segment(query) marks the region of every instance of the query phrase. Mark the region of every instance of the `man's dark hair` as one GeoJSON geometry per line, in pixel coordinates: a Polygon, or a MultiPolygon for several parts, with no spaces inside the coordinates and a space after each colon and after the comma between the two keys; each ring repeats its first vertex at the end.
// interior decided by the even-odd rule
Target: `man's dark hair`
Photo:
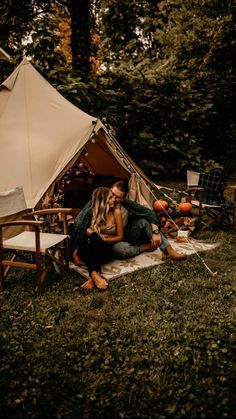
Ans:
{"type": "Polygon", "coordinates": [[[116,182],[113,185],[113,187],[118,187],[116,188],[125,193],[126,196],[129,190],[128,186],[128,182],[121,180],[116,182]]]}

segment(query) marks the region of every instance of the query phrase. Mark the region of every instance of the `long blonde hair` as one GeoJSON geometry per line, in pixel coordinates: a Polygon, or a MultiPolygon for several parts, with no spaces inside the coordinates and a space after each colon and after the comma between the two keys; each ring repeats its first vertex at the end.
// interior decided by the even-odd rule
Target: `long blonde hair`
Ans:
{"type": "Polygon", "coordinates": [[[106,221],[109,210],[109,201],[110,195],[111,193],[109,188],[105,187],[97,187],[99,188],[95,189],[92,195],[92,216],[91,227],[95,232],[100,233],[101,233],[101,231],[102,227],[106,225],[106,221]]]}

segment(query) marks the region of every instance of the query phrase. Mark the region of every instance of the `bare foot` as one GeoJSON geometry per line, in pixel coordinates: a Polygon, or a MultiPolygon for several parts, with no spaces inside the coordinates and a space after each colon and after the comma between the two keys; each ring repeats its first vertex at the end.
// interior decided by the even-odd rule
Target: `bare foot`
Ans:
{"type": "Polygon", "coordinates": [[[169,255],[172,260],[174,260],[178,261],[183,260],[187,258],[187,254],[175,252],[175,254],[169,255]]]}
{"type": "Polygon", "coordinates": [[[108,285],[108,284],[105,280],[105,279],[101,277],[98,273],[99,272],[93,271],[91,274],[93,280],[95,284],[98,289],[106,289],[108,285]]]}
{"type": "Polygon", "coordinates": [[[89,289],[93,289],[95,285],[95,284],[92,278],[90,278],[80,286],[83,288],[89,289]]]}
{"type": "Polygon", "coordinates": [[[173,247],[169,245],[164,251],[165,256],[166,255],[173,260],[174,260],[178,261],[183,260],[187,258],[187,255],[183,253],[179,253],[172,248],[173,247]]]}

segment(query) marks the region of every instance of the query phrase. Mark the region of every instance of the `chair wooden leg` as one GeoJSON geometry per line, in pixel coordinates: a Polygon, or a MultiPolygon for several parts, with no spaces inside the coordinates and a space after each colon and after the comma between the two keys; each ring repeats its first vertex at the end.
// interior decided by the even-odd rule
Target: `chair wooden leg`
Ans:
{"type": "Polygon", "coordinates": [[[35,289],[35,293],[38,295],[39,295],[41,291],[41,287],[45,279],[49,269],[49,266],[47,266],[43,271],[38,273],[37,271],[37,276],[35,289]]]}
{"type": "Polygon", "coordinates": [[[4,286],[4,278],[5,280],[4,273],[4,267],[0,261],[0,289],[2,290],[4,286]]]}
{"type": "Polygon", "coordinates": [[[36,281],[35,290],[34,290],[37,295],[40,295],[41,289],[41,272],[39,271],[37,271],[37,276],[36,281]]]}
{"type": "Polygon", "coordinates": [[[4,268],[3,263],[2,265],[4,255],[2,243],[3,243],[3,237],[2,228],[0,228],[0,289],[3,289],[4,285],[4,268]]]}
{"type": "MultiPolygon", "coordinates": [[[[35,259],[37,275],[36,281],[35,292],[38,296],[39,295],[41,290],[41,278],[42,274],[41,265],[41,257],[40,252],[36,250],[35,255],[34,254],[35,259]]],[[[36,248],[37,250],[37,247],[36,248]]]]}
{"type": "Polygon", "coordinates": [[[69,270],[69,238],[66,239],[65,248],[65,265],[68,272],[69,270]]]}

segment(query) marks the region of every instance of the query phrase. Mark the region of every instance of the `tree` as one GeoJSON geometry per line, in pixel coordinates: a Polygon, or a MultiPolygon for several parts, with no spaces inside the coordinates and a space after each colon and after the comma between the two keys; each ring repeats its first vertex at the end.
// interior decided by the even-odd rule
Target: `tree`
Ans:
{"type": "Polygon", "coordinates": [[[96,53],[96,43],[94,40],[94,36],[96,33],[96,12],[99,1],[95,0],[90,0],[86,1],[80,0],[62,0],[55,2],[64,8],[64,11],[69,19],[68,22],[70,28],[72,67],[72,71],[75,76],[79,75],[86,80],[93,71],[93,60],[96,53]]]}
{"type": "MultiPolygon", "coordinates": [[[[54,3],[49,0],[12,0],[10,1],[4,0],[0,6],[0,44],[3,45],[12,58],[11,66],[14,67],[20,62],[23,56],[32,57],[35,65],[41,70],[46,72],[52,70],[58,65],[65,65],[64,57],[60,50],[56,50],[60,40],[56,32],[58,25],[57,15],[55,14],[54,3]]],[[[5,77],[4,71],[0,76],[5,77]]]]}
{"type": "MultiPolygon", "coordinates": [[[[108,66],[109,72],[100,78],[100,82],[109,88],[108,96],[112,104],[110,108],[107,100],[107,113],[120,127],[118,131],[121,142],[128,147],[130,154],[139,159],[146,154],[147,160],[140,163],[149,174],[185,172],[190,163],[197,169],[207,165],[207,159],[216,158],[222,162],[222,155],[220,151],[224,147],[232,154],[232,149],[235,149],[235,124],[232,112],[233,106],[233,85],[235,81],[232,64],[234,35],[233,10],[231,2],[216,0],[205,1],[193,0],[170,0],[142,2],[145,6],[145,14],[134,22],[142,22],[138,32],[142,34],[142,47],[139,53],[136,42],[137,26],[131,24],[122,12],[123,0],[107,2],[114,10],[117,3],[116,19],[112,20],[112,14],[110,9],[111,34],[109,39],[105,38],[103,45],[113,45],[116,37],[122,39],[118,43],[116,53],[112,55],[108,66]],[[119,16],[122,23],[122,32],[117,21],[119,16]],[[121,32],[128,33],[126,37],[121,38],[121,32]],[[125,46],[125,39],[128,46],[126,51],[122,50],[125,46]],[[132,34],[133,40],[127,37],[132,34]],[[124,30],[125,23],[128,27],[124,30]],[[135,45],[135,49],[129,47],[135,45]]],[[[139,2],[129,2],[129,8],[136,7],[135,11],[144,9],[138,8],[139,2]]],[[[104,30],[104,34],[109,35],[109,32],[104,30]]],[[[105,25],[108,18],[103,19],[105,25]]]]}
{"type": "Polygon", "coordinates": [[[3,0],[0,6],[0,39],[4,48],[15,57],[15,61],[25,53],[32,57],[34,63],[47,79],[72,102],[89,113],[103,117],[113,126],[122,145],[139,163],[147,174],[158,177],[178,173],[184,174],[190,163],[196,169],[206,166],[208,159],[215,159],[222,163],[225,158],[220,150],[225,149],[231,163],[235,149],[234,93],[235,75],[233,65],[235,40],[234,36],[235,10],[232,0],[129,0],[91,0],[87,2],[71,0],[50,1],[28,0],[3,0]],[[32,35],[33,43],[26,44],[21,41],[32,35]],[[65,34],[68,49],[64,55],[64,43],[65,34]]]}

